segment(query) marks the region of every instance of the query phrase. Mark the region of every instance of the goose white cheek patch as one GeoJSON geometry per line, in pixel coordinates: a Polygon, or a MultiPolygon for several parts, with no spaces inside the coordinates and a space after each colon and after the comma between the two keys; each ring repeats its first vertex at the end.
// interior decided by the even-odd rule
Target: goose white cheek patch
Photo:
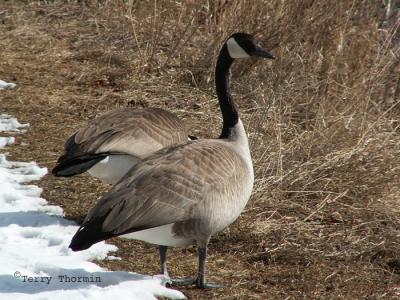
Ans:
{"type": "Polygon", "coordinates": [[[226,41],[229,54],[232,58],[247,58],[251,56],[238,44],[234,38],[231,38],[226,41]]]}

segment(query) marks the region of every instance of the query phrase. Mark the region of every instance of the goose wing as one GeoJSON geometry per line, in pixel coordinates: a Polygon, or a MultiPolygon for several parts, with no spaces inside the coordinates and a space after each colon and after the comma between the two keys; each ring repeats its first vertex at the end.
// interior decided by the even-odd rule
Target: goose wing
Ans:
{"type": "Polygon", "coordinates": [[[196,217],[197,206],[204,206],[204,201],[210,201],[215,195],[227,193],[227,186],[234,184],[236,180],[242,180],[238,177],[245,176],[242,171],[245,163],[233,150],[220,144],[205,140],[175,146],[162,150],[133,168],[107,193],[100,200],[97,204],[88,214],[81,227],[73,238],[70,247],[74,250],[83,250],[100,241],[115,236],[191,219],[196,217]]]}
{"type": "Polygon", "coordinates": [[[116,153],[131,155],[142,159],[162,148],[178,143],[183,143],[187,141],[187,132],[181,120],[173,114],[162,109],[154,108],[150,108],[139,110],[128,108],[114,110],[101,115],[92,120],[87,126],[74,133],[66,142],[64,146],[64,153],[58,160],[58,164],[53,171],[53,175],[67,176],[71,172],[70,176],[84,172],[109,154],[116,153]]]}

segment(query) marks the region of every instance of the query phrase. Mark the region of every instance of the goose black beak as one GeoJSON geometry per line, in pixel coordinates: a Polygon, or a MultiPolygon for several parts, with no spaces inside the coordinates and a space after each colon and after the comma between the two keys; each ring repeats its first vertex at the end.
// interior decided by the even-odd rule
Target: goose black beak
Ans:
{"type": "Polygon", "coordinates": [[[258,57],[271,59],[275,59],[275,57],[271,54],[260,47],[256,47],[253,53],[251,54],[254,56],[258,57]]]}

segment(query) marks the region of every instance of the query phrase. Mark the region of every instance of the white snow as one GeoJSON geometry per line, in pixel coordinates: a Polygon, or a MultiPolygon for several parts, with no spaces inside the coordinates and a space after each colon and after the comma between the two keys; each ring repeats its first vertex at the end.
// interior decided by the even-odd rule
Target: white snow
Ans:
{"type": "MultiPolygon", "coordinates": [[[[117,250],[115,246],[103,243],[99,243],[84,251],[78,252],[72,252],[68,247],[71,237],[76,231],[78,227],[74,222],[64,219],[62,209],[57,206],[49,205],[46,200],[40,197],[42,189],[35,185],[27,183],[33,180],[39,180],[47,173],[47,169],[39,167],[35,162],[16,162],[8,161],[6,155],[0,153],[0,299],[64,299],[68,300],[77,299],[138,299],[143,300],[164,297],[174,299],[186,299],[181,292],[167,288],[163,285],[168,278],[161,276],[147,276],[129,272],[109,271],[91,262],[94,259],[120,259],[113,256],[108,256],[108,252],[117,250]]],[[[19,132],[28,126],[19,123],[16,119],[6,115],[0,115],[0,130],[19,132]]],[[[14,142],[13,137],[5,138],[0,136],[0,149],[14,142]]]]}
{"type": "Polygon", "coordinates": [[[8,145],[10,145],[14,143],[15,142],[15,138],[13,137],[0,137],[0,148],[2,148],[8,145]]]}
{"type": "Polygon", "coordinates": [[[29,126],[29,124],[20,124],[17,119],[10,116],[6,114],[0,114],[0,132],[4,131],[13,132],[20,132],[24,133],[29,126]]]}
{"type": "Polygon", "coordinates": [[[0,80],[0,90],[6,89],[9,88],[11,89],[16,87],[16,84],[14,83],[8,83],[2,80],[0,80]]]}

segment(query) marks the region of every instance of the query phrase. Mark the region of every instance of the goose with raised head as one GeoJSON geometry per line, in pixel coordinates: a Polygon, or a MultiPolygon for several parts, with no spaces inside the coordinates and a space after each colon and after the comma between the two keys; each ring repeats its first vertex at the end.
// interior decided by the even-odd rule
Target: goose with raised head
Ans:
{"type": "Polygon", "coordinates": [[[195,284],[200,288],[216,287],[205,280],[205,263],[207,252],[207,246],[211,236],[219,232],[234,222],[243,210],[251,195],[254,179],[252,162],[246,133],[235,104],[229,92],[229,69],[236,58],[257,57],[273,59],[272,55],[258,46],[253,36],[243,33],[235,33],[227,39],[220,52],[216,66],[216,89],[223,118],[222,133],[218,139],[203,139],[169,147],[159,151],[134,167],[108,192],[104,194],[95,207],[89,212],[81,226],[72,239],[70,248],[75,251],[83,250],[100,241],[117,236],[146,241],[160,246],[161,268],[162,273],[167,274],[166,263],[166,247],[188,246],[195,243],[198,248],[199,269],[196,278],[189,280],[172,280],[176,284],[195,284]]]}
{"type": "Polygon", "coordinates": [[[184,124],[174,113],[158,108],[135,109],[130,107],[115,109],[105,113],[91,120],[88,125],[80,129],[68,138],[64,146],[64,153],[58,160],[57,164],[52,171],[53,175],[60,177],[69,177],[86,172],[106,183],[115,184],[131,168],[140,161],[161,149],[176,144],[188,142],[188,136],[184,124]]]}

